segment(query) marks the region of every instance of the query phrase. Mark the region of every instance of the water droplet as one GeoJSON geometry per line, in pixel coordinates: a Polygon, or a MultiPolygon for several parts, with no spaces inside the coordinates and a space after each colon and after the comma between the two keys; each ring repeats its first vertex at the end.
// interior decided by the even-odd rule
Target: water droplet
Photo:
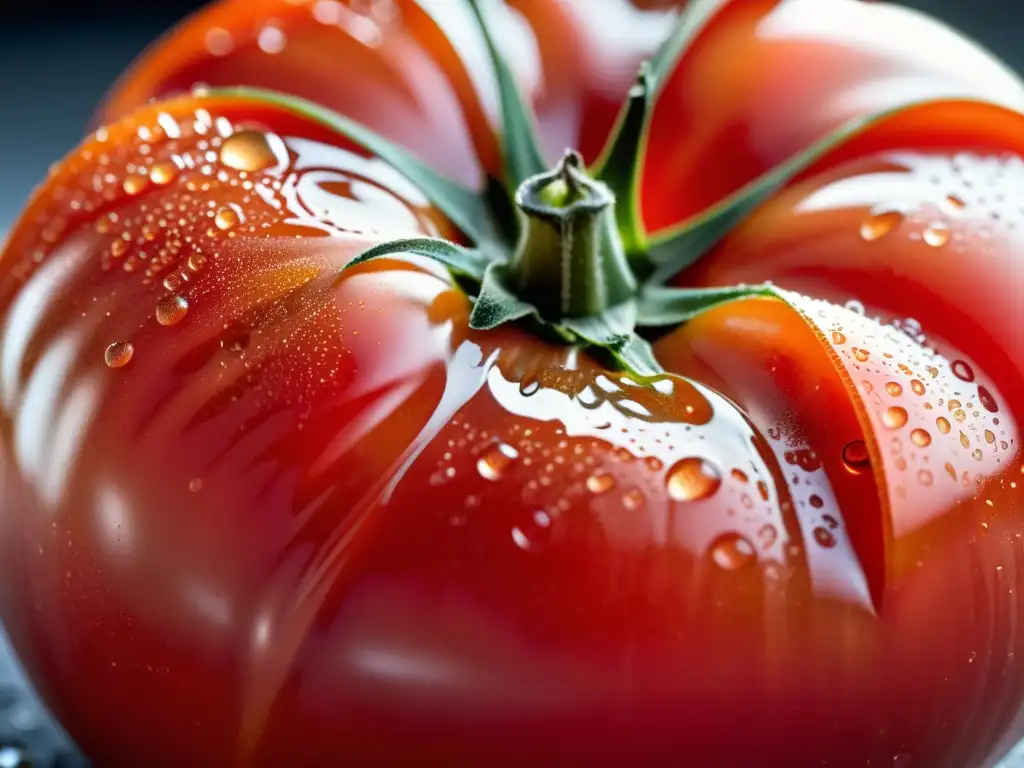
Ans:
{"type": "Polygon", "coordinates": [[[678,501],[692,501],[710,497],[717,491],[721,484],[721,476],[717,468],[702,458],[690,457],[681,460],[672,466],[668,474],[667,481],[669,496],[678,501]]]}
{"type": "Polygon", "coordinates": [[[777,530],[773,524],[765,524],[758,530],[758,537],[763,548],[767,549],[771,547],[777,539],[777,530]]]}
{"type": "Polygon", "coordinates": [[[535,551],[543,546],[549,540],[552,520],[548,513],[544,511],[535,511],[528,523],[514,527],[511,532],[512,538],[517,547],[526,551],[535,551]]]}
{"type": "Polygon", "coordinates": [[[211,55],[219,57],[226,56],[231,53],[234,48],[234,41],[230,32],[222,28],[214,28],[208,30],[204,37],[204,42],[206,49],[211,55]]]}
{"type": "Polygon", "coordinates": [[[987,443],[992,444],[995,442],[996,438],[995,434],[990,430],[984,430],[984,436],[987,443]]]}
{"type": "Polygon", "coordinates": [[[908,414],[905,408],[898,406],[894,406],[887,409],[883,415],[883,423],[890,429],[899,429],[906,425],[908,418],[908,414]]]}
{"type": "Polygon", "coordinates": [[[909,768],[910,765],[911,755],[904,752],[894,755],[893,760],[893,768],[909,768]]]}
{"type": "Polygon", "coordinates": [[[843,448],[842,457],[846,469],[852,473],[859,474],[870,468],[870,456],[865,443],[861,439],[847,443],[843,448]]]}
{"type": "Polygon", "coordinates": [[[587,477],[586,484],[588,490],[595,494],[601,494],[607,492],[615,486],[615,480],[613,476],[606,472],[601,472],[587,477]]]}
{"type": "Polygon", "coordinates": [[[163,287],[168,291],[173,292],[178,290],[182,284],[179,276],[173,274],[166,277],[162,282],[163,287]]]}
{"type": "Polygon", "coordinates": [[[887,235],[902,222],[904,216],[901,212],[892,210],[874,213],[861,224],[860,235],[866,242],[873,242],[887,235]]]}
{"type": "Polygon", "coordinates": [[[963,423],[966,419],[966,413],[963,409],[959,409],[953,414],[956,422],[963,423]]]}
{"type": "Polygon", "coordinates": [[[927,447],[931,442],[931,436],[925,429],[918,428],[911,431],[911,439],[914,444],[919,447],[927,447]]]}
{"type": "Polygon", "coordinates": [[[232,207],[222,207],[217,212],[214,220],[217,228],[223,231],[229,230],[238,225],[241,220],[239,213],[232,207]]]}
{"type": "Polygon", "coordinates": [[[147,185],[147,181],[146,177],[136,174],[131,174],[124,179],[122,186],[125,192],[130,195],[135,195],[143,191],[147,185]]]}
{"type": "Polygon", "coordinates": [[[920,380],[914,379],[911,383],[911,388],[914,394],[919,396],[923,396],[926,392],[925,385],[920,380]]]}
{"type": "Polygon", "coordinates": [[[960,442],[963,448],[970,448],[970,440],[968,436],[962,431],[960,431],[959,436],[960,442]]]}
{"type": "Polygon", "coordinates": [[[869,360],[870,354],[868,351],[860,348],[854,348],[852,351],[855,359],[860,362],[865,362],[869,360]]]}
{"type": "Polygon", "coordinates": [[[899,383],[895,382],[888,382],[885,387],[887,394],[893,397],[897,397],[902,395],[903,391],[903,387],[899,383]]]}
{"type": "Polygon", "coordinates": [[[987,389],[983,386],[979,386],[978,391],[978,395],[982,406],[988,411],[992,413],[998,412],[998,406],[995,399],[987,389]]]}
{"type": "Polygon", "coordinates": [[[222,164],[234,170],[248,172],[258,172],[277,164],[278,160],[266,133],[257,131],[245,130],[234,134],[225,140],[220,151],[220,160],[222,164]]]}
{"type": "Polygon", "coordinates": [[[832,339],[833,343],[843,345],[846,341],[846,336],[842,333],[838,331],[833,331],[832,335],[832,339]]]}
{"type": "Polygon", "coordinates": [[[203,486],[203,480],[200,478],[194,478],[189,481],[188,487],[190,491],[194,493],[202,490],[203,486]]]}
{"type": "Polygon", "coordinates": [[[157,303],[155,315],[157,320],[161,325],[170,326],[180,322],[186,315],[189,309],[189,305],[186,299],[179,295],[171,295],[161,298],[157,303]]]}
{"type": "Polygon", "coordinates": [[[518,458],[519,454],[514,448],[502,442],[480,458],[477,463],[477,468],[480,475],[486,479],[494,481],[500,479],[506,469],[518,458]]]}
{"type": "Polygon", "coordinates": [[[948,208],[954,210],[960,210],[966,207],[966,202],[960,197],[954,194],[950,194],[945,199],[945,203],[948,208]]]}
{"type": "Polygon", "coordinates": [[[187,267],[193,272],[200,272],[204,267],[207,260],[205,255],[197,252],[190,255],[187,261],[187,267]]]}
{"type": "Polygon", "coordinates": [[[823,507],[824,503],[823,499],[819,496],[815,494],[809,498],[809,504],[814,508],[819,509],[823,507]]]}
{"type": "Polygon", "coordinates": [[[525,397],[529,397],[537,393],[541,387],[539,380],[531,378],[527,378],[520,382],[519,390],[521,395],[525,397]]]}
{"type": "Polygon", "coordinates": [[[970,382],[974,381],[975,375],[969,364],[962,360],[957,360],[952,363],[951,368],[952,371],[955,376],[963,381],[970,382]]]}
{"type": "Polygon", "coordinates": [[[825,548],[831,548],[835,546],[836,540],[834,536],[827,528],[822,527],[818,527],[814,529],[813,535],[816,543],[825,548]]]}
{"type": "Polygon", "coordinates": [[[283,31],[277,27],[272,25],[267,25],[259,33],[257,39],[257,44],[262,51],[268,54],[277,54],[284,50],[287,42],[287,39],[283,31]]]}
{"type": "Polygon", "coordinates": [[[622,498],[622,503],[625,508],[632,511],[639,509],[644,505],[644,497],[640,490],[634,488],[625,493],[622,498]]]}
{"type": "Polygon", "coordinates": [[[177,176],[177,167],[169,163],[161,163],[153,167],[150,172],[150,178],[152,182],[158,185],[165,185],[171,182],[177,176]]]}
{"type": "Polygon", "coordinates": [[[727,571],[736,571],[754,560],[755,551],[750,542],[737,533],[728,533],[720,536],[713,542],[710,548],[711,560],[720,568],[727,571]]]}
{"type": "Polygon", "coordinates": [[[939,431],[943,434],[948,434],[951,430],[951,424],[946,418],[942,417],[938,417],[936,420],[936,425],[939,431]]]}
{"type": "Polygon", "coordinates": [[[925,469],[920,469],[917,476],[919,484],[926,486],[930,486],[933,481],[933,476],[930,471],[925,469]]]}
{"type": "Polygon", "coordinates": [[[925,243],[932,247],[939,248],[947,245],[951,237],[951,233],[949,227],[945,224],[941,222],[934,222],[925,229],[922,236],[925,243]]]}
{"type": "Polygon", "coordinates": [[[757,486],[759,494],[764,501],[769,501],[769,489],[767,484],[763,481],[758,481],[757,486]]]}
{"type": "Polygon", "coordinates": [[[124,341],[118,341],[110,344],[106,349],[104,355],[105,364],[109,367],[114,369],[123,367],[131,361],[134,355],[134,348],[131,342],[124,341]]]}
{"type": "Polygon", "coordinates": [[[836,518],[829,514],[822,515],[823,522],[831,529],[836,529],[839,527],[839,523],[836,518]]]}

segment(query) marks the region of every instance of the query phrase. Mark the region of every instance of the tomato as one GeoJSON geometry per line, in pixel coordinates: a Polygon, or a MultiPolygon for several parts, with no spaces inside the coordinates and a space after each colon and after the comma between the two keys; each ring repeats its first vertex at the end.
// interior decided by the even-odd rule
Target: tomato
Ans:
{"type": "Polygon", "coordinates": [[[946,27],[908,10],[856,0],[737,0],[688,6],[659,2],[530,0],[480,13],[473,3],[222,0],[187,21],[134,64],[100,110],[99,126],[40,186],[5,244],[0,263],[1,615],[35,685],[84,752],[102,766],[674,762],[705,766],[992,766],[1024,733],[1022,598],[1024,352],[1019,317],[1024,86],[999,63],[946,27]],[[615,169],[623,156],[642,169],[635,198],[615,169]],[[627,105],[651,105],[631,148],[627,105]],[[675,54],[658,44],[690,28],[675,54]],[[351,116],[373,135],[315,106],[351,116]]]}

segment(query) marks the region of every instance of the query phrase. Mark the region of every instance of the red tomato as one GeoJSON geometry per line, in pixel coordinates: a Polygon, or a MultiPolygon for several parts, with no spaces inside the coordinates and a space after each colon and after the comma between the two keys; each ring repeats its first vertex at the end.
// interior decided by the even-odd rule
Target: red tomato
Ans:
{"type": "MultiPolygon", "coordinates": [[[[195,85],[257,85],[303,96],[352,116],[468,185],[501,171],[493,73],[467,10],[455,2],[223,0],[185,23],[138,62],[106,102],[100,129],[53,171],[8,239],[0,265],[0,466],[2,485],[0,612],[36,685],[72,736],[99,765],[267,766],[347,763],[675,763],[704,766],[991,766],[1024,732],[1024,641],[1021,637],[1024,515],[1019,429],[1024,403],[1017,297],[1024,286],[1016,189],[1024,178],[1024,85],[968,41],[911,11],[853,0],[731,1],[706,25],[664,86],[650,131],[641,210],[651,232],[704,210],[848,120],[916,100],[937,100],[873,125],[804,172],[674,280],[693,287],[772,281],[789,293],[724,302],[656,339],[653,351],[666,374],[640,380],[517,323],[486,331],[470,328],[471,296],[446,270],[423,258],[396,255],[341,270],[370,245],[403,236],[469,240],[402,172],[329,129],[284,107],[224,93],[171,95],[195,85]]],[[[672,28],[671,2],[524,0],[506,9],[502,36],[551,158],[568,145],[596,159],[637,68],[672,28]]]]}

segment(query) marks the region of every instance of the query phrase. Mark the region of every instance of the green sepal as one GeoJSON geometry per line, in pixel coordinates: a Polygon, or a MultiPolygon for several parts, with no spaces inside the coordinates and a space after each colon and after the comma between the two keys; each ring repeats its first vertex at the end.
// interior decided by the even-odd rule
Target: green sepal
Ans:
{"type": "Polygon", "coordinates": [[[567,317],[560,320],[558,325],[569,331],[587,345],[602,347],[616,353],[629,345],[636,324],[637,312],[635,302],[627,301],[598,314],[578,317],[567,317]]]}
{"type": "Polygon", "coordinates": [[[626,104],[618,117],[610,139],[592,170],[592,176],[607,185],[615,196],[615,217],[618,231],[627,257],[632,261],[643,257],[647,247],[647,236],[640,209],[640,183],[646,155],[647,137],[653,105],[654,82],[649,64],[645,62],[641,67],[636,83],[630,90],[626,104]]]}
{"type": "Polygon", "coordinates": [[[650,377],[665,373],[664,369],[657,360],[649,343],[644,339],[634,333],[630,337],[628,344],[622,348],[611,353],[621,366],[629,372],[640,377],[650,377]]]}
{"type": "Polygon", "coordinates": [[[445,240],[433,238],[416,238],[390,241],[373,246],[342,267],[346,270],[376,258],[404,253],[422,256],[440,263],[456,274],[470,278],[478,282],[482,281],[490,261],[481,252],[463,247],[445,240]]]}
{"type": "Polygon", "coordinates": [[[472,240],[482,248],[503,241],[492,216],[486,194],[466,188],[434,171],[407,150],[384,138],[372,130],[338,113],[305,99],[269,90],[251,87],[231,87],[205,90],[204,94],[216,97],[244,99],[277,106],[324,126],[345,137],[392,166],[423,192],[427,199],[472,240]]]}
{"type": "Polygon", "coordinates": [[[637,301],[638,309],[637,325],[644,327],[656,327],[680,325],[715,307],[741,299],[758,296],[769,296],[778,297],[778,291],[773,285],[743,285],[723,287],[699,288],[685,288],[651,285],[644,288],[637,301]]]}
{"type": "Polygon", "coordinates": [[[546,171],[548,167],[539,144],[536,118],[530,105],[521,92],[491,32],[494,26],[488,18],[490,14],[483,6],[492,0],[469,0],[469,4],[476,19],[487,48],[497,82],[502,123],[502,151],[508,189],[515,190],[527,179],[546,171]]]}
{"type": "Polygon", "coordinates": [[[652,237],[650,258],[655,266],[655,271],[649,282],[662,283],[692,264],[714,247],[767,199],[830,152],[849,141],[858,134],[902,112],[937,101],[928,100],[904,105],[875,114],[854,118],[823,138],[748,184],[721,202],[675,227],[663,231],[652,237]]]}
{"type": "Polygon", "coordinates": [[[500,262],[493,262],[485,270],[469,321],[470,327],[475,330],[490,330],[503,324],[537,314],[536,308],[530,304],[519,299],[507,286],[508,264],[500,262]]]}

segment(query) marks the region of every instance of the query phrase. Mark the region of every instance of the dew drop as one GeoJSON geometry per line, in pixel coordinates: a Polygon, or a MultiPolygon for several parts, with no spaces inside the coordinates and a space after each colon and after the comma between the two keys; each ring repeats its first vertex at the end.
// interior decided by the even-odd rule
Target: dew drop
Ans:
{"type": "Polygon", "coordinates": [[[991,394],[984,386],[979,386],[978,391],[979,400],[986,411],[994,413],[998,412],[998,406],[995,399],[991,394]]]}
{"type": "Polygon", "coordinates": [[[167,163],[162,163],[153,167],[150,172],[150,178],[154,184],[161,185],[165,185],[171,182],[177,176],[177,168],[173,164],[167,163]]]}
{"type": "Polygon", "coordinates": [[[859,474],[870,468],[870,456],[865,443],[861,440],[856,440],[848,443],[843,447],[842,458],[844,465],[848,471],[854,474],[859,474]]]}
{"type": "Polygon", "coordinates": [[[899,383],[895,382],[888,382],[885,387],[887,394],[893,397],[898,397],[902,395],[903,391],[903,387],[899,383]]]}
{"type": "Polygon", "coordinates": [[[225,140],[220,151],[220,160],[222,164],[234,170],[248,172],[258,172],[277,164],[277,159],[267,135],[259,131],[245,130],[234,134],[225,140]]]}
{"type": "Polygon", "coordinates": [[[822,508],[824,506],[824,502],[821,497],[815,494],[809,498],[809,503],[811,507],[818,509],[822,508]]]}
{"type": "Polygon", "coordinates": [[[157,304],[155,314],[157,321],[164,326],[171,326],[181,321],[186,315],[189,309],[189,305],[186,299],[179,295],[169,295],[160,299],[157,304]]]}
{"type": "Polygon", "coordinates": [[[948,434],[951,430],[951,425],[949,421],[944,417],[938,417],[936,420],[936,425],[939,431],[943,434],[948,434]]]}
{"type": "Polygon", "coordinates": [[[846,335],[838,331],[833,331],[832,335],[832,339],[833,343],[840,345],[846,343],[846,335]]]}
{"type": "Polygon", "coordinates": [[[516,546],[525,551],[535,551],[543,547],[550,538],[552,519],[546,511],[536,511],[527,523],[513,527],[511,535],[516,546]]]}
{"type": "Polygon", "coordinates": [[[190,491],[194,493],[202,490],[203,486],[203,480],[200,478],[194,478],[189,481],[188,487],[190,491]]]}
{"type": "Polygon", "coordinates": [[[173,292],[178,290],[181,285],[181,279],[176,275],[171,274],[167,276],[162,282],[163,287],[168,291],[173,292]]]}
{"type": "Polygon", "coordinates": [[[727,571],[735,571],[752,562],[756,553],[750,542],[737,533],[728,533],[720,536],[713,542],[710,548],[711,560],[721,569],[727,571]]]}
{"type": "Polygon", "coordinates": [[[966,207],[966,202],[960,197],[954,194],[950,194],[945,199],[945,203],[948,208],[954,210],[960,210],[966,207]]]}
{"type": "Polygon", "coordinates": [[[767,484],[763,481],[758,481],[757,487],[759,494],[764,501],[769,501],[769,489],[767,484]]]}
{"type": "Polygon", "coordinates": [[[990,430],[984,430],[984,436],[987,443],[992,444],[995,442],[996,438],[995,434],[990,430]]]}
{"type": "Polygon", "coordinates": [[[923,396],[926,391],[925,385],[920,380],[914,379],[911,383],[911,388],[914,394],[919,396],[923,396]]]}
{"type": "Polygon", "coordinates": [[[602,472],[592,475],[586,479],[586,485],[588,490],[595,494],[602,494],[612,489],[615,485],[615,480],[613,476],[606,472],[602,472]]]}
{"type": "Polygon", "coordinates": [[[968,436],[962,431],[960,431],[959,436],[960,442],[963,448],[970,448],[970,440],[968,436]]]}
{"type": "Polygon", "coordinates": [[[763,548],[767,549],[774,545],[778,535],[777,530],[773,524],[764,524],[758,531],[758,537],[763,548]]]}
{"type": "Polygon", "coordinates": [[[234,48],[234,41],[230,32],[222,28],[211,28],[206,33],[204,37],[204,43],[207,50],[211,55],[219,57],[227,56],[234,48]]]}
{"type": "Polygon", "coordinates": [[[493,481],[497,481],[507,469],[518,457],[518,451],[506,444],[502,443],[498,445],[479,459],[477,463],[478,472],[483,478],[493,481]]]}
{"type": "Polygon", "coordinates": [[[216,213],[214,221],[218,229],[225,231],[229,230],[238,225],[241,219],[237,211],[231,207],[222,207],[216,213]]]}
{"type": "Polygon", "coordinates": [[[822,515],[823,522],[831,529],[836,529],[839,527],[839,523],[836,518],[829,514],[822,515]]]}
{"type": "Polygon", "coordinates": [[[625,493],[622,498],[622,505],[627,509],[633,511],[640,509],[644,504],[644,498],[642,492],[639,490],[634,488],[625,493]]]}
{"type": "Polygon", "coordinates": [[[931,442],[931,436],[926,430],[918,428],[911,431],[911,440],[917,447],[927,447],[931,442]]]}
{"type": "Polygon", "coordinates": [[[134,347],[130,342],[124,341],[118,341],[110,344],[106,349],[104,355],[105,364],[110,368],[114,369],[126,366],[132,359],[134,355],[134,347]]]}
{"type": "Polygon", "coordinates": [[[935,248],[939,248],[947,245],[951,237],[951,233],[948,226],[940,222],[934,222],[924,230],[922,237],[924,242],[928,245],[935,248]]]}
{"type": "Polygon", "coordinates": [[[731,476],[736,480],[741,483],[747,483],[749,480],[747,474],[740,469],[736,468],[731,471],[731,476]]]}
{"type": "Polygon", "coordinates": [[[836,540],[834,536],[827,528],[821,527],[814,528],[813,536],[817,544],[825,548],[831,548],[835,546],[836,540]]]}
{"type": "Polygon", "coordinates": [[[908,418],[908,414],[905,408],[898,406],[894,406],[887,409],[883,415],[883,423],[890,429],[899,429],[906,425],[908,418]]]}
{"type": "Polygon", "coordinates": [[[144,190],[147,184],[146,177],[136,174],[131,174],[124,179],[122,187],[125,192],[130,195],[134,195],[138,194],[144,190]]]}
{"type": "Polygon", "coordinates": [[[925,469],[920,469],[917,476],[919,484],[926,486],[930,486],[933,481],[933,475],[929,470],[925,469]]]}
{"type": "Polygon", "coordinates": [[[670,497],[678,501],[692,501],[707,498],[715,494],[721,484],[721,476],[717,468],[702,458],[690,457],[681,460],[672,466],[667,477],[667,486],[670,497]]]}
{"type": "Polygon", "coordinates": [[[869,351],[859,348],[853,348],[853,355],[856,360],[860,362],[865,362],[869,360],[870,355],[869,351]]]}
{"type": "Polygon", "coordinates": [[[262,51],[268,54],[277,54],[284,50],[287,42],[287,39],[283,31],[277,27],[272,25],[267,25],[259,33],[257,39],[257,44],[262,51]]]}
{"type": "Polygon", "coordinates": [[[201,253],[194,253],[187,259],[187,267],[193,272],[198,272],[203,269],[207,261],[206,256],[201,253]]]}
{"type": "Polygon", "coordinates": [[[904,216],[901,212],[892,210],[878,212],[872,215],[861,224],[860,233],[861,238],[868,242],[876,241],[888,234],[903,221],[904,216]]]}
{"type": "Polygon", "coordinates": [[[957,360],[952,363],[951,368],[952,371],[955,376],[963,381],[970,382],[974,381],[975,375],[969,364],[962,360],[957,360]]]}

